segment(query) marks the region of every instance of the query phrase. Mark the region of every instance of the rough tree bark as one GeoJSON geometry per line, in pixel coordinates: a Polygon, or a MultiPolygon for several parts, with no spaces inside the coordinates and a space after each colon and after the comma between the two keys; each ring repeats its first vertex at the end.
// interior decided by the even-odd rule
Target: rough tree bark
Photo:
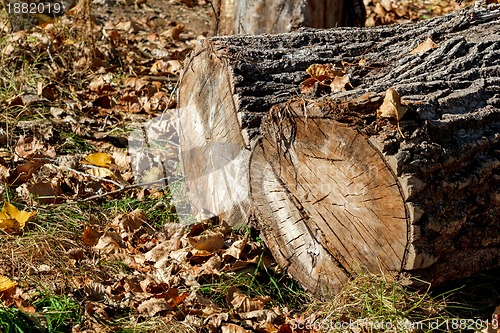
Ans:
{"type": "Polygon", "coordinates": [[[375,272],[393,272],[418,276],[437,284],[498,265],[500,249],[500,70],[500,23],[498,12],[478,8],[414,24],[369,29],[349,28],[320,31],[310,30],[272,36],[220,37],[206,42],[193,52],[182,75],[179,88],[179,108],[181,157],[189,196],[195,207],[208,209],[233,224],[241,224],[254,217],[273,255],[305,287],[317,294],[339,287],[348,277],[353,268],[361,265],[375,272]],[[314,63],[333,64],[349,74],[352,89],[314,97],[300,94],[301,83],[310,76],[304,71],[314,63]],[[389,88],[395,88],[409,107],[400,123],[375,116],[389,88]],[[409,53],[426,38],[432,38],[437,47],[420,53],[409,53]]]}
{"type": "Polygon", "coordinates": [[[213,3],[216,14],[214,31],[216,35],[249,34],[256,34],[267,33],[271,34],[289,32],[302,27],[325,28],[331,28],[339,26],[364,26],[366,15],[363,0],[235,0],[217,0],[213,3]]]}

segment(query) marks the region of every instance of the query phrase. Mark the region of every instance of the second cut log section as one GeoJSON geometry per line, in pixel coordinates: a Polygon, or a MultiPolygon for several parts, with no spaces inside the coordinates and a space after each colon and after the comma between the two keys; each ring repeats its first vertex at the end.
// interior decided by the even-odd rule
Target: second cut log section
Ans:
{"type": "Polygon", "coordinates": [[[215,30],[215,35],[247,34],[251,35],[265,33],[274,34],[294,31],[301,27],[322,28],[331,28],[341,26],[363,26],[366,18],[366,11],[362,0],[217,0],[212,4],[216,13],[215,30]]]}

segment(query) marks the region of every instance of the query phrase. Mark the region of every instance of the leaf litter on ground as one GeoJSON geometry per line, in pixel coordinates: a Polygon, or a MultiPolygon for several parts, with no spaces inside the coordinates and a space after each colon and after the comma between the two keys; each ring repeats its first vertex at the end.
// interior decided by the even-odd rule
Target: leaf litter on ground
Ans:
{"type": "MultiPolygon", "coordinates": [[[[89,1],[81,1],[67,14],[54,21],[32,26],[29,30],[9,32],[9,25],[1,21],[0,28],[5,35],[0,48],[0,106],[2,113],[0,132],[0,198],[5,200],[0,220],[12,230],[12,219],[17,220],[14,234],[1,234],[0,261],[0,298],[3,305],[39,317],[46,309],[47,300],[57,300],[61,295],[82,306],[72,332],[112,331],[141,328],[145,331],[266,332],[314,332],[318,329],[294,329],[298,323],[313,323],[322,315],[302,313],[301,305],[326,304],[311,299],[278,267],[260,240],[249,230],[232,230],[225,221],[201,218],[189,227],[177,222],[167,189],[133,187],[135,179],[127,146],[129,135],[145,121],[174,110],[176,82],[186,56],[195,44],[208,35],[211,8],[209,1],[168,1],[142,0],[133,3],[122,1],[113,6],[108,1],[89,9],[89,1]],[[82,202],[90,197],[92,204],[82,202]]],[[[440,13],[413,9],[411,2],[369,1],[368,6],[368,24],[392,23],[440,13]]],[[[349,89],[348,64],[335,73],[323,66],[311,72],[311,79],[305,86],[318,82],[335,91],[349,89]]],[[[154,182],[163,171],[152,168],[144,173],[142,182],[154,182]]],[[[442,13],[456,9],[456,4],[442,2],[442,13]]]]}

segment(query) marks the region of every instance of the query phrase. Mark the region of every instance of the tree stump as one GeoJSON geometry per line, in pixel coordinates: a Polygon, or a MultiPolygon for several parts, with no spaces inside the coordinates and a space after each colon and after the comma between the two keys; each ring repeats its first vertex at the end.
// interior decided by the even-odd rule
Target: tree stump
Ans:
{"type": "Polygon", "coordinates": [[[301,27],[324,28],[331,28],[339,26],[363,26],[366,18],[366,12],[362,0],[237,0],[216,0],[213,5],[216,12],[215,29],[217,35],[250,34],[252,35],[266,33],[272,34],[290,32],[301,27]]]}
{"type": "Polygon", "coordinates": [[[193,52],[181,77],[178,95],[181,155],[188,196],[197,209],[207,209],[235,226],[254,218],[267,244],[279,263],[306,288],[318,295],[338,289],[359,265],[372,271],[417,276],[436,284],[498,266],[500,239],[498,231],[500,214],[500,14],[490,6],[489,10],[476,8],[417,23],[365,29],[359,28],[301,31],[280,35],[220,37],[207,41],[193,52]],[[311,76],[305,71],[312,64],[322,64],[346,74],[350,82],[341,89],[327,87],[319,82],[306,92],[302,83],[311,76]],[[407,106],[406,114],[398,120],[376,116],[389,89],[396,91],[407,106]],[[430,37],[432,47],[410,52],[430,37]]]}

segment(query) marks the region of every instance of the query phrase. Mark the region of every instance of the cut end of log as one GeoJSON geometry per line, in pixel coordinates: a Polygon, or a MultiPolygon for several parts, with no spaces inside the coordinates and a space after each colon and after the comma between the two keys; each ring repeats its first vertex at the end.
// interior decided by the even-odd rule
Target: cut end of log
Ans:
{"type": "Polygon", "coordinates": [[[309,105],[303,100],[274,108],[262,123],[262,148],[254,151],[250,168],[252,197],[254,202],[262,203],[256,207],[261,217],[263,233],[277,251],[290,251],[281,258],[282,266],[290,266],[290,256],[302,256],[309,259],[297,260],[305,266],[295,270],[306,276],[322,271],[326,264],[329,272],[333,272],[344,281],[352,267],[362,266],[372,271],[399,272],[404,265],[408,242],[408,219],[400,184],[378,151],[356,129],[326,117],[306,117],[304,113],[314,113],[318,105],[309,105]],[[260,176],[261,170],[277,176],[260,176]],[[265,159],[270,165],[260,165],[265,159]]]}

